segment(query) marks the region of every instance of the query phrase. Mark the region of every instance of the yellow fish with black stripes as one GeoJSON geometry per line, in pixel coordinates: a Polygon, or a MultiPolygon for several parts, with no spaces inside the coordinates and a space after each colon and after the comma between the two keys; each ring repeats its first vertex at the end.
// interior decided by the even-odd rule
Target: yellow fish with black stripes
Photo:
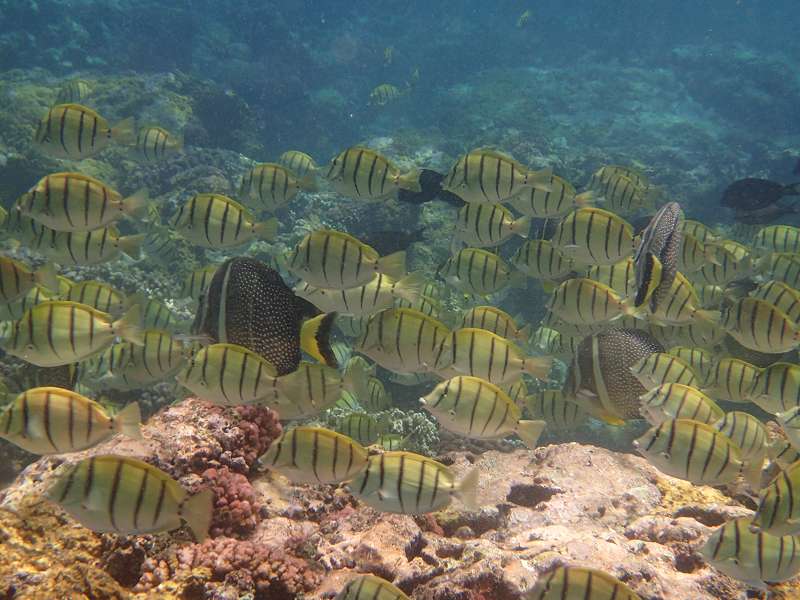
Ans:
{"type": "Polygon", "coordinates": [[[325,177],[337,193],[357,199],[378,200],[397,194],[400,189],[418,193],[422,191],[419,181],[419,173],[415,168],[404,174],[398,167],[377,151],[363,147],[356,146],[344,150],[331,160],[325,177]]]}
{"type": "Polygon", "coordinates": [[[55,158],[80,160],[93,156],[111,144],[127,145],[134,143],[134,120],[130,118],[123,120],[112,127],[106,120],[93,110],[80,104],[60,104],[50,108],[40,120],[34,135],[34,145],[46,155],[55,158]]]}
{"type": "Polygon", "coordinates": [[[135,458],[110,455],[98,455],[64,466],[57,479],[46,491],[46,498],[57,504],[85,527],[99,533],[108,532],[124,535],[136,535],[171,531],[186,523],[199,543],[207,537],[211,520],[214,501],[214,491],[208,488],[191,496],[169,475],[156,467],[135,458]]]}
{"type": "Polygon", "coordinates": [[[454,164],[442,182],[442,189],[458,196],[468,203],[496,204],[506,202],[528,189],[535,187],[546,190],[552,190],[551,180],[552,170],[546,169],[537,171],[530,169],[503,152],[485,148],[477,148],[460,157],[454,164]]]}
{"type": "Polygon", "coordinates": [[[260,457],[258,463],[261,469],[275,470],[295,483],[324,484],[340,483],[349,480],[366,466],[368,457],[366,449],[350,437],[321,427],[298,426],[284,432],[279,438],[273,441],[267,452],[260,457]]]}
{"type": "Polygon", "coordinates": [[[141,439],[139,406],[135,402],[128,405],[117,414],[110,416],[100,404],[74,391],[56,387],[37,387],[22,392],[7,405],[0,414],[0,436],[29,452],[41,455],[58,454],[80,451],[94,446],[116,434],[120,433],[134,439],[141,439]]]}
{"type": "Polygon", "coordinates": [[[459,498],[468,510],[473,510],[477,507],[476,492],[478,481],[478,470],[474,469],[468,473],[458,482],[452,469],[427,457],[405,451],[390,451],[370,456],[365,467],[347,485],[348,489],[360,500],[378,511],[405,514],[424,514],[441,510],[450,505],[453,498],[459,498]]]}
{"type": "Polygon", "coordinates": [[[318,229],[307,234],[287,256],[287,267],[290,272],[304,281],[316,287],[332,289],[346,289],[362,286],[368,283],[381,273],[393,279],[399,279],[406,275],[405,259],[407,255],[402,250],[382,258],[373,248],[350,235],[339,231],[328,229],[318,229]]]}

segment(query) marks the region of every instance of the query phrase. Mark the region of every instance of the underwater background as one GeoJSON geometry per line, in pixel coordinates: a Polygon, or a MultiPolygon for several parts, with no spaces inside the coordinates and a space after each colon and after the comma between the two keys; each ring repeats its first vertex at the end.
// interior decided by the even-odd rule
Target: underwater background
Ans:
{"type": "MultiPolygon", "coordinates": [[[[593,188],[592,175],[605,165],[627,165],[660,194],[654,204],[623,211],[596,189],[594,206],[622,214],[639,234],[667,201],[679,202],[684,219],[703,223],[718,240],[736,242],[748,256],[746,271],[719,281],[719,295],[697,309],[717,311],[771,280],[800,286],[800,256],[793,277],[766,263],[776,253],[800,253],[800,216],[788,194],[774,218],[751,222],[720,202],[728,185],[747,177],[787,184],[800,180],[800,10],[787,0],[499,2],[301,1],[0,0],[0,204],[5,210],[1,254],[35,270],[51,266],[73,283],[101,282],[122,293],[121,304],[169,312],[140,326],[165,331],[185,347],[161,378],[122,383],[106,362],[86,359],[65,380],[8,350],[0,360],[7,407],[21,392],[43,386],[69,387],[97,401],[110,416],[137,402],[145,440],[119,436],[73,454],[29,452],[0,438],[0,599],[157,598],[213,599],[373,598],[346,583],[366,573],[381,577],[415,600],[545,600],[541,582],[559,566],[589,567],[611,574],[644,599],[685,600],[758,598],[800,599],[797,571],[753,574],[715,566],[700,549],[727,523],[757,515],[773,476],[796,462],[777,460],[778,443],[793,436],[775,416],[800,404],[800,368],[794,347],[775,353],[744,345],[727,326],[706,337],[653,331],[625,312],[625,327],[647,329],[664,347],[701,347],[715,363],[731,357],[755,364],[749,394],[711,393],[725,383],[712,369],[697,376],[726,412],[745,411],[764,426],[762,485],[743,491],[740,482],[692,482],[636,455],[633,443],[656,424],[625,417],[614,425],[578,403],[535,409],[525,396],[566,389],[579,342],[614,323],[597,317],[600,329],[573,331],[570,344],[545,339],[551,294],[567,277],[546,280],[529,275],[485,294],[461,287],[445,272],[461,246],[454,245],[459,198],[404,199],[402,193],[366,200],[341,191],[328,168],[335,156],[351,147],[369,147],[404,174],[428,170],[447,175],[471,149],[496,149],[534,170],[551,170],[581,191],[593,188]],[[365,323],[342,311],[330,334],[345,400],[287,419],[264,405],[224,406],[175,381],[196,348],[198,314],[207,309],[187,287],[192,273],[246,255],[274,268],[295,291],[305,280],[286,265],[298,243],[322,228],[346,232],[385,256],[405,250],[406,271],[425,278],[424,299],[408,305],[457,330],[466,311],[477,306],[501,307],[523,331],[516,339],[528,358],[556,357],[548,378],[534,378],[528,370],[514,396],[525,418],[548,421],[537,446],[520,440],[463,435],[449,430],[418,402],[449,374],[405,373],[402,377],[365,351],[365,323]],[[295,425],[334,428],[376,453],[397,448],[437,460],[461,480],[478,473],[477,506],[450,505],[414,514],[368,507],[340,482],[316,486],[263,471],[257,460],[295,425]],[[61,466],[98,453],[140,458],[191,493],[215,491],[208,540],[193,539],[188,530],[115,534],[73,519],[45,497],[61,466]],[[85,265],[54,243],[49,254],[14,221],[19,200],[47,174],[75,172],[98,179],[126,197],[146,189],[147,215],[118,220],[114,233],[135,243],[137,251],[85,265]],[[276,220],[277,233],[225,248],[199,244],[181,232],[176,216],[196,194],[214,193],[242,201],[243,179],[258,163],[275,162],[289,149],[313,156],[316,181],[282,206],[253,208],[257,223],[276,220]],[[57,157],[39,146],[37,127],[66,92],[71,100],[97,112],[112,126],[134,117],[137,133],[157,125],[178,141],[170,154],[149,158],[135,138],[88,156],[57,157]],[[753,399],[773,388],[755,372],[777,362],[796,366],[797,395],[781,395],[779,409],[753,399]],[[378,363],[369,398],[353,397],[343,368],[359,353],[378,363]],[[767,247],[758,233],[766,226],[785,224],[797,247],[767,247]],[[370,415],[366,435],[351,416],[370,415]],[[75,97],[76,81],[88,86],[75,97]]],[[[528,240],[549,239],[568,211],[533,220],[530,231],[487,248],[522,272],[520,250],[528,240]]],[[[22,305],[3,302],[2,321],[17,322],[22,305]]],[[[607,599],[589,583],[568,598],[607,599]]],[[[800,547],[785,560],[800,567],[800,547]]],[[[795,327],[800,316],[785,308],[795,327]]]]}

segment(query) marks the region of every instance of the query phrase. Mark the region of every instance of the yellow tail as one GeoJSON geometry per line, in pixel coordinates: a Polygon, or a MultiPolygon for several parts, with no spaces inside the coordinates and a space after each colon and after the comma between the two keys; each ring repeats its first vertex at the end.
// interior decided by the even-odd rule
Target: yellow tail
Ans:
{"type": "Polygon", "coordinates": [[[333,368],[337,368],[337,361],[331,348],[329,338],[332,326],[338,314],[334,312],[332,313],[324,313],[304,322],[301,329],[300,340],[301,349],[319,362],[333,368]]]}
{"type": "Polygon", "coordinates": [[[415,169],[405,174],[398,175],[395,181],[395,185],[400,188],[417,193],[423,191],[419,182],[419,171],[415,169]]]}
{"type": "Polygon", "coordinates": [[[37,284],[54,292],[58,292],[60,287],[56,266],[52,263],[47,263],[34,273],[34,279],[37,284]]]}
{"type": "Polygon", "coordinates": [[[479,469],[473,468],[467,474],[457,485],[456,495],[468,510],[478,510],[478,505],[477,496],[479,480],[479,469]]]}
{"type": "Polygon", "coordinates": [[[150,201],[147,189],[143,188],[138,190],[131,196],[122,200],[121,205],[121,209],[123,213],[131,217],[139,218],[147,215],[148,210],[150,205],[150,201]]]}
{"type": "Polygon", "coordinates": [[[406,275],[406,255],[405,251],[400,251],[381,258],[377,262],[377,270],[393,279],[400,279],[406,275]]]}
{"type": "Polygon", "coordinates": [[[214,503],[214,494],[212,489],[205,489],[192,496],[185,499],[181,505],[179,511],[179,515],[186,523],[192,532],[197,542],[202,542],[207,537],[212,518],[214,503]]]}
{"type": "Polygon", "coordinates": [[[553,357],[528,357],[523,360],[523,370],[534,377],[541,380],[547,380],[553,361],[553,357]]]}
{"type": "Polygon", "coordinates": [[[552,191],[552,180],[553,172],[551,168],[548,168],[537,171],[529,171],[526,175],[524,183],[526,185],[544,191],[552,191]]]}
{"type": "Polygon", "coordinates": [[[537,446],[538,440],[546,425],[546,422],[542,420],[523,420],[518,422],[516,432],[525,445],[532,450],[537,446]]]}
{"type": "Polygon", "coordinates": [[[315,175],[313,171],[309,171],[302,179],[298,181],[298,186],[303,190],[309,192],[316,192],[318,188],[315,175]]]}
{"type": "Polygon", "coordinates": [[[407,301],[416,306],[421,299],[424,288],[427,282],[427,278],[421,273],[412,273],[394,283],[394,294],[398,297],[407,301]]]}
{"type": "Polygon", "coordinates": [[[129,404],[113,417],[114,430],[128,437],[139,440],[142,439],[140,427],[141,423],[141,415],[138,403],[134,402],[129,404]]]}
{"type": "Polygon", "coordinates": [[[529,234],[531,225],[532,217],[528,216],[523,216],[513,222],[511,226],[511,230],[514,234],[519,236],[523,238],[527,238],[529,234]]]}
{"type": "Polygon", "coordinates": [[[137,234],[119,238],[118,245],[119,249],[128,256],[136,260],[138,260],[141,256],[141,246],[144,242],[146,238],[146,234],[137,234]]]}
{"type": "Polygon", "coordinates": [[[144,341],[143,333],[140,328],[141,322],[141,306],[138,304],[133,304],[122,318],[112,323],[112,331],[121,338],[138,346],[144,346],[144,341]]]}
{"type": "Polygon", "coordinates": [[[254,226],[254,234],[260,239],[266,241],[271,241],[276,237],[278,230],[278,220],[273,217],[263,222],[259,223],[254,226]]]}
{"type": "Polygon", "coordinates": [[[592,190],[589,190],[578,194],[575,196],[574,201],[576,206],[581,207],[590,206],[596,203],[600,203],[604,202],[604,198],[598,196],[596,192],[592,190]]]}
{"type": "Polygon", "coordinates": [[[123,145],[132,145],[136,142],[135,127],[135,122],[134,118],[130,117],[118,123],[113,127],[111,129],[111,138],[116,142],[123,145]]]}

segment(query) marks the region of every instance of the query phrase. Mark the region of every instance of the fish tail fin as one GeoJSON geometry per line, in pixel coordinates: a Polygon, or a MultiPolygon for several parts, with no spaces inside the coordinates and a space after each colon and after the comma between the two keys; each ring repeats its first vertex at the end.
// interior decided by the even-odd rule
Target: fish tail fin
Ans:
{"type": "Polygon", "coordinates": [[[545,357],[526,357],[523,361],[523,370],[527,373],[536,378],[542,380],[547,380],[548,375],[552,366],[553,361],[552,357],[547,356],[545,357]]]}
{"type": "Polygon", "coordinates": [[[478,506],[477,496],[479,480],[479,470],[476,468],[472,468],[457,485],[456,495],[468,510],[477,510],[478,506]]]}
{"type": "Polygon", "coordinates": [[[763,463],[763,457],[760,461],[756,460],[747,461],[743,463],[741,473],[746,483],[751,486],[755,490],[761,490],[761,478],[763,463]]]}
{"type": "Polygon", "coordinates": [[[394,279],[399,279],[405,276],[406,272],[406,251],[400,251],[381,258],[377,262],[377,270],[382,273],[394,279]]]}
{"type": "Polygon", "coordinates": [[[262,222],[258,223],[254,226],[254,232],[259,239],[266,241],[270,241],[276,237],[278,230],[278,220],[274,217],[262,222]]]}
{"type": "Polygon", "coordinates": [[[397,281],[394,285],[394,291],[396,295],[402,299],[407,301],[416,306],[421,299],[427,280],[422,273],[416,272],[408,275],[397,281]]]}
{"type": "Polygon", "coordinates": [[[113,417],[114,427],[115,431],[133,439],[141,440],[142,438],[140,427],[141,423],[141,415],[140,408],[137,402],[133,402],[129,404],[113,417]]]}
{"type": "Polygon", "coordinates": [[[141,257],[141,246],[144,242],[147,234],[136,234],[134,235],[124,236],[119,238],[118,245],[121,252],[134,259],[137,260],[141,257]]]}
{"type": "Polygon", "coordinates": [[[523,238],[528,238],[532,221],[532,216],[525,215],[512,222],[511,229],[513,233],[523,238]]]}
{"type": "Polygon", "coordinates": [[[194,495],[186,498],[182,503],[179,510],[179,515],[186,523],[192,532],[197,542],[202,542],[207,537],[212,518],[214,503],[214,493],[212,489],[207,488],[194,495]]]}
{"type": "Polygon", "coordinates": [[[298,186],[303,190],[307,192],[314,192],[318,191],[318,188],[314,171],[309,168],[309,172],[302,178],[298,182],[298,186]]]}
{"type": "Polygon", "coordinates": [[[589,190],[576,195],[574,199],[575,205],[579,207],[591,206],[593,204],[605,202],[605,198],[599,195],[593,190],[589,190]]]}
{"type": "Polygon", "coordinates": [[[330,313],[324,313],[304,322],[301,329],[300,340],[300,348],[319,362],[333,368],[338,366],[335,356],[330,346],[329,336],[334,322],[338,313],[334,312],[330,313]]]}
{"type": "Polygon", "coordinates": [[[345,373],[343,380],[343,385],[345,389],[353,394],[359,402],[369,397],[368,386],[368,382],[370,375],[367,369],[364,367],[363,362],[351,363],[356,366],[350,366],[345,373]]]}
{"type": "Polygon", "coordinates": [[[546,426],[546,422],[542,420],[520,420],[517,425],[516,433],[529,449],[534,449],[537,445],[540,436],[546,426]]]}
{"type": "Polygon", "coordinates": [[[34,272],[34,281],[39,285],[52,291],[58,292],[59,288],[59,283],[56,266],[52,263],[48,262],[39,269],[34,272]]]}
{"type": "Polygon", "coordinates": [[[418,193],[422,191],[422,188],[419,182],[419,177],[420,173],[417,169],[413,169],[406,173],[398,175],[395,180],[395,185],[399,188],[418,193]]]}
{"type": "Polygon", "coordinates": [[[546,294],[552,294],[558,287],[559,283],[549,280],[540,280],[541,287],[546,294]]]}
{"type": "Polygon", "coordinates": [[[525,178],[525,185],[544,191],[552,191],[552,180],[553,172],[551,168],[546,168],[538,171],[528,171],[525,178]]]}
{"type": "Polygon", "coordinates": [[[531,324],[527,324],[519,329],[513,337],[519,341],[526,342],[530,339],[532,332],[532,328],[531,324]]]}
{"type": "Polygon", "coordinates": [[[111,128],[111,138],[115,140],[118,143],[124,145],[133,145],[136,139],[135,132],[135,121],[133,117],[129,117],[119,122],[111,128]]]}
{"type": "Polygon", "coordinates": [[[146,215],[150,204],[150,199],[146,188],[141,188],[132,195],[122,200],[121,205],[121,209],[123,213],[131,217],[138,218],[146,215]]]}
{"type": "Polygon", "coordinates": [[[144,346],[144,340],[143,334],[140,328],[141,318],[141,306],[138,304],[133,304],[123,316],[123,317],[112,323],[112,329],[114,333],[126,341],[130,342],[138,346],[144,346]]]}

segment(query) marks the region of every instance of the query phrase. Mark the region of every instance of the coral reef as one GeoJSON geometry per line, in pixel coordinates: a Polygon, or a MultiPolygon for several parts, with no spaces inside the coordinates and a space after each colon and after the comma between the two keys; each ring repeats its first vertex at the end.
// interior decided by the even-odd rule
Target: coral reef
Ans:
{"type": "Polygon", "coordinates": [[[284,599],[299,597],[324,598],[356,572],[371,572],[387,578],[418,600],[476,600],[489,597],[518,599],[547,568],[568,562],[590,564],[615,574],[646,597],[733,600],[742,593],[742,586],[708,568],[695,552],[716,526],[731,518],[751,514],[751,509],[719,490],[690,485],[661,474],[641,458],[576,443],[545,446],[534,450],[516,449],[449,452],[439,457],[461,475],[473,467],[480,472],[480,510],[471,513],[456,505],[422,517],[382,514],[361,505],[340,487],[291,485],[277,474],[256,476],[251,469],[255,458],[280,431],[269,411],[254,408],[224,409],[190,399],[158,412],[144,428],[144,442],[116,439],[90,451],[140,455],[175,475],[189,489],[211,484],[217,493],[217,513],[210,538],[201,544],[191,543],[186,533],[128,538],[93,534],[74,524],[56,508],[38,499],[60,458],[45,458],[30,466],[0,497],[2,529],[13,550],[0,569],[1,592],[13,590],[23,599],[50,592],[98,597],[161,598],[178,597],[284,599]],[[53,565],[37,562],[36,547],[58,548],[75,574],[60,580],[53,565]]]}

